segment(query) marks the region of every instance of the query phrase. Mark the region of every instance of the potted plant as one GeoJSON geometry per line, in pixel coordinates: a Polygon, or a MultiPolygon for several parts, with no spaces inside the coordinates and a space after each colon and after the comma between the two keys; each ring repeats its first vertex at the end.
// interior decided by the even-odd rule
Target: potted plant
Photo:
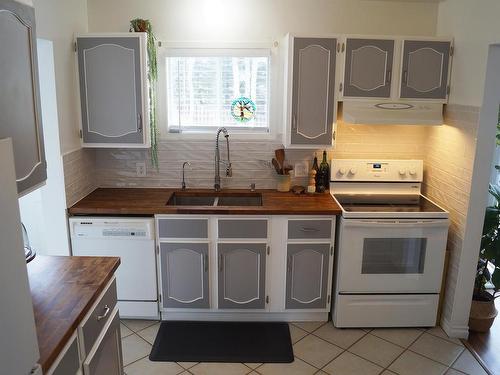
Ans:
{"type": "Polygon", "coordinates": [[[469,329],[473,331],[482,332],[488,331],[493,323],[497,313],[494,302],[500,287],[500,185],[489,185],[489,191],[495,201],[493,206],[487,207],[486,211],[480,252],[475,281],[473,297],[469,322],[469,329]],[[487,284],[491,284],[492,288],[487,290],[487,284]],[[489,270],[493,268],[492,272],[489,270]]]}

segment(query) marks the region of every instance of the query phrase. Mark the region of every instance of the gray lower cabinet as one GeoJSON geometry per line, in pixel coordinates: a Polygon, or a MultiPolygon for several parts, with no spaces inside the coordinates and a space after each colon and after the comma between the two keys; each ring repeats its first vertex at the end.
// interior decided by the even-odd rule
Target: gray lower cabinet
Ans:
{"type": "Polygon", "coordinates": [[[286,295],[286,301],[285,305],[286,309],[317,309],[325,308],[327,304],[327,296],[329,292],[327,289],[328,283],[328,275],[330,250],[331,244],[310,244],[288,244],[287,251],[286,295]]]}
{"type": "Polygon", "coordinates": [[[218,243],[218,305],[219,309],[264,309],[266,304],[265,288],[266,270],[266,253],[267,245],[263,243],[218,243]]]}
{"type": "Polygon", "coordinates": [[[83,363],[84,375],[122,375],[123,371],[120,324],[118,310],[115,309],[110,318],[109,322],[97,341],[86,359],[83,363]]]}
{"type": "Polygon", "coordinates": [[[294,37],[293,42],[292,93],[291,114],[291,121],[290,146],[308,146],[331,145],[333,137],[333,127],[335,120],[335,79],[337,38],[302,38],[294,37]]]}
{"type": "Polygon", "coordinates": [[[52,366],[47,370],[46,375],[82,375],[82,367],[84,375],[123,375],[123,365],[121,339],[119,312],[116,303],[117,299],[116,288],[116,278],[113,277],[84,318],[52,366]]]}
{"type": "Polygon", "coordinates": [[[34,8],[12,0],[0,0],[0,86],[2,90],[0,97],[0,138],[12,138],[17,185],[19,193],[27,192],[46,180],[46,165],[43,141],[40,96],[36,42],[35,19],[34,8]]]}
{"type": "Polygon", "coordinates": [[[448,79],[450,64],[451,41],[427,41],[405,40],[403,44],[403,52],[400,94],[400,98],[417,99],[446,99],[448,92],[448,79]]]}
{"type": "Polygon", "coordinates": [[[146,101],[145,79],[146,57],[144,51],[144,33],[129,33],[122,36],[83,36],[77,38],[77,46],[82,124],[81,129],[82,145],[88,147],[129,147],[148,146],[148,117],[144,110],[146,101]]]}
{"type": "Polygon", "coordinates": [[[347,38],[345,48],[345,67],[343,91],[343,97],[350,97],[390,98],[391,94],[391,83],[395,41],[387,39],[367,39],[347,38]]]}
{"type": "Polygon", "coordinates": [[[209,272],[208,249],[208,243],[160,243],[161,278],[162,282],[162,302],[164,308],[209,308],[209,272]]]}

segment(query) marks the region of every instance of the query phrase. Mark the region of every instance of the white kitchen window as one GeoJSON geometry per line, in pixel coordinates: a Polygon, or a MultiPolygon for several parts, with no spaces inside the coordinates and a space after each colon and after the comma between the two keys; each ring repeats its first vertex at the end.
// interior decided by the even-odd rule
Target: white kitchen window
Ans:
{"type": "Polygon", "coordinates": [[[232,131],[244,133],[269,133],[270,69],[270,50],[263,49],[171,49],[166,58],[166,91],[168,131],[172,133],[183,133],[187,132],[210,133],[223,126],[232,131]]]}

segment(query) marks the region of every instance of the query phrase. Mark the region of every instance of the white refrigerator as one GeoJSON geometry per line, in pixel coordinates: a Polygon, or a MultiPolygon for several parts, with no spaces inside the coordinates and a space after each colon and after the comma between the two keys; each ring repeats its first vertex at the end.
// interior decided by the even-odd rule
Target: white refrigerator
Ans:
{"type": "Polygon", "coordinates": [[[30,291],[21,229],[17,189],[15,179],[13,152],[11,138],[0,139],[0,294],[0,374],[18,375],[41,374],[41,368],[37,363],[40,358],[35,325],[32,300],[30,291]]]}

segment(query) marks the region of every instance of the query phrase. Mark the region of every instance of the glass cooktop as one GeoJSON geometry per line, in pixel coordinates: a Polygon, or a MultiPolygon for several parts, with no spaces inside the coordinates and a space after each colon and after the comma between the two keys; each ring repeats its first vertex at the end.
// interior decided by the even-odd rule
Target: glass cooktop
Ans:
{"type": "Polygon", "coordinates": [[[335,194],[335,198],[346,212],[381,213],[442,213],[446,212],[423,196],[419,195],[349,195],[335,194]]]}

